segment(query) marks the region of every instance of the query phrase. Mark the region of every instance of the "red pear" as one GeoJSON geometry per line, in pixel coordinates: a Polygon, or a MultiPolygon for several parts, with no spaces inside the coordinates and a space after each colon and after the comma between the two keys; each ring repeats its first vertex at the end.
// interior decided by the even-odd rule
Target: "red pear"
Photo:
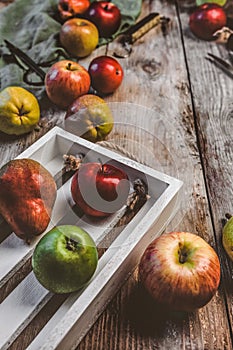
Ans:
{"type": "Polygon", "coordinates": [[[56,184],[51,174],[37,161],[30,159],[15,159],[6,164],[0,171],[0,212],[3,217],[10,226],[15,234],[20,238],[29,241],[34,236],[39,235],[44,232],[48,225],[56,197],[56,184]]]}

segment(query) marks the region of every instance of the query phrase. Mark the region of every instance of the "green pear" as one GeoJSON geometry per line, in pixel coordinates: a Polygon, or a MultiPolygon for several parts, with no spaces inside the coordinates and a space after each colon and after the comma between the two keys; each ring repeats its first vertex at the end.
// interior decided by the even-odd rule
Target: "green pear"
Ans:
{"type": "Polygon", "coordinates": [[[223,229],[222,236],[222,240],[223,246],[227,254],[232,261],[233,261],[233,215],[227,222],[224,226],[223,229]]]}
{"type": "Polygon", "coordinates": [[[199,6],[205,3],[215,3],[219,5],[220,6],[224,6],[226,4],[227,0],[196,0],[196,5],[199,6]]]}
{"type": "Polygon", "coordinates": [[[77,98],[69,107],[65,116],[64,126],[66,130],[77,135],[82,137],[90,141],[95,142],[104,140],[108,134],[112,131],[114,125],[114,121],[112,113],[106,101],[98,96],[91,94],[86,94],[77,98]]]}

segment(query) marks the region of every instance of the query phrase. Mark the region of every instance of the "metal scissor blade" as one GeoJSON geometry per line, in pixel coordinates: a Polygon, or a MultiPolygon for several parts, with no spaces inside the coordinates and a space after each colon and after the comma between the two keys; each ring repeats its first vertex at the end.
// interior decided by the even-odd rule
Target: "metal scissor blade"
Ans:
{"type": "Polygon", "coordinates": [[[218,67],[220,68],[226,73],[233,78],[233,66],[229,63],[221,58],[211,53],[207,53],[208,57],[205,57],[213,63],[218,67]]]}
{"type": "Polygon", "coordinates": [[[44,81],[46,73],[26,54],[22,51],[7,40],[4,40],[5,43],[11,54],[17,57],[27,66],[30,71],[34,72],[44,81]]]}

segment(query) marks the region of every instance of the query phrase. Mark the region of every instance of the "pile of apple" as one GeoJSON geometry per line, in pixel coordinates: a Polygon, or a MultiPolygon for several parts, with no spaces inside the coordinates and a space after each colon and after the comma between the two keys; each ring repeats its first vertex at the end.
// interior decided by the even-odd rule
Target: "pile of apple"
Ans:
{"type": "MultiPolygon", "coordinates": [[[[190,311],[204,306],[209,302],[217,290],[220,282],[220,265],[218,257],[213,248],[199,236],[188,232],[171,232],[162,235],[151,243],[140,258],[139,269],[140,281],[156,301],[176,310],[190,311]]],[[[112,93],[122,83],[123,71],[119,63],[111,57],[101,56],[94,59],[87,70],[76,62],[71,60],[63,60],[56,63],[47,71],[45,82],[46,90],[49,98],[57,105],[67,110],[65,119],[71,122],[66,125],[73,132],[77,124],[84,136],[93,141],[102,139],[112,130],[113,118],[107,105],[101,97],[88,93],[91,85],[100,94],[112,93]],[[77,116],[77,112],[84,109],[88,111],[88,115],[81,113],[77,116]]],[[[48,226],[56,198],[57,192],[56,184],[50,173],[39,163],[30,159],[19,159],[8,162],[0,171],[0,212],[18,237],[28,242],[35,236],[42,234],[48,226]]],[[[44,235],[37,244],[32,257],[32,266],[36,277],[43,286],[54,293],[69,293],[84,287],[91,279],[97,267],[98,261],[98,252],[95,243],[88,233],[81,228],[67,224],[55,227],[44,235]]],[[[121,169],[109,163],[93,162],[91,163],[81,163],[72,178],[70,190],[73,200],[83,213],[92,218],[103,218],[114,213],[125,205],[129,196],[130,184],[127,174],[121,169]]],[[[98,43],[99,36],[110,37],[120,26],[120,11],[111,3],[104,1],[90,3],[88,0],[60,0],[58,7],[63,23],[60,34],[60,41],[69,53],[77,57],[84,57],[91,53],[98,43]]],[[[203,4],[190,16],[190,27],[194,34],[205,40],[211,40],[214,32],[225,25],[226,17],[222,8],[213,4],[203,4]]],[[[39,119],[39,108],[37,103],[29,93],[14,86],[0,93],[0,110],[5,110],[8,103],[17,97],[17,103],[22,107],[18,114],[23,113],[21,100],[30,97],[36,116],[25,130],[18,130],[18,133],[29,132],[39,119]]],[[[224,248],[232,260],[233,232],[233,218],[225,227],[223,233],[224,248]]],[[[10,132],[10,125],[4,132],[10,132]]]]}
{"type": "MultiPolygon", "coordinates": [[[[175,310],[192,311],[205,305],[210,301],[218,289],[220,281],[220,264],[218,256],[212,247],[203,239],[195,234],[187,232],[172,232],[164,234],[152,242],[146,249],[140,259],[139,268],[139,275],[140,281],[156,302],[175,310]]],[[[83,286],[90,280],[97,266],[98,254],[94,243],[88,235],[79,228],[67,227],[57,227],[44,236],[37,246],[33,255],[33,269],[38,280],[47,288],[57,293],[66,293],[77,289],[83,286]],[[63,257],[58,259],[53,249],[59,243],[63,257]],[[76,268],[71,261],[71,255],[75,257],[76,268]],[[54,263],[59,267],[54,275],[54,263]],[[45,259],[49,259],[48,266],[44,263],[45,259]]],[[[48,95],[53,102],[63,107],[69,106],[67,118],[73,115],[81,106],[85,105],[85,99],[91,83],[93,88],[101,94],[112,93],[119,85],[123,76],[122,68],[112,58],[104,56],[96,58],[92,61],[87,71],[76,63],[69,61],[62,61],[56,64],[51,68],[46,77],[46,88],[48,95]],[[110,68],[106,70],[108,64],[110,68]]],[[[93,163],[87,163],[81,165],[73,177],[71,185],[71,191],[72,197],[77,206],[87,215],[91,217],[104,217],[115,212],[125,204],[129,193],[129,183],[127,175],[121,170],[109,164],[93,163]]],[[[113,34],[120,25],[119,12],[112,19],[112,23],[116,26],[111,30],[104,26],[103,17],[115,5],[103,1],[95,2],[90,6],[89,1],[60,0],[59,5],[61,18],[66,21],[63,25],[60,35],[61,42],[68,52],[79,57],[83,57],[89,54],[96,46],[98,42],[98,34],[107,37],[113,34]],[[85,29],[94,32],[88,48],[77,41],[78,45],[74,46],[75,28],[79,31],[85,29]],[[83,15],[87,18],[71,18],[78,13],[83,15]],[[85,4],[85,8],[79,9],[74,6],[81,3],[85,4]]],[[[197,8],[190,18],[190,29],[199,38],[206,40],[213,40],[213,34],[226,24],[226,15],[222,7],[216,4],[203,4],[197,8]]],[[[224,230],[223,241],[225,249],[232,259],[233,227],[231,219],[224,230]]]]}
{"type": "MultiPolygon", "coordinates": [[[[105,55],[95,57],[89,64],[88,69],[79,64],[75,59],[88,56],[96,47],[99,41],[99,35],[109,39],[112,34],[116,32],[121,22],[121,13],[117,6],[107,1],[90,2],[89,0],[60,0],[58,4],[59,13],[63,23],[60,32],[60,43],[74,59],[69,59],[58,61],[49,68],[45,77],[45,88],[49,99],[60,108],[68,110],[65,116],[65,126],[67,130],[94,142],[103,140],[112,130],[114,121],[111,111],[102,97],[112,93],[121,85],[124,74],[122,67],[115,58],[105,55]],[[79,113],[79,111],[86,109],[86,113],[79,113]],[[95,91],[91,95],[91,87],[95,91]]],[[[19,87],[11,86],[4,89],[0,92],[0,131],[9,134],[19,135],[30,132],[36,127],[40,117],[40,111],[38,102],[34,95],[25,89],[19,87]]]]}
{"type": "MultiPolygon", "coordinates": [[[[0,213],[17,236],[28,243],[36,236],[41,235],[48,226],[54,206],[57,194],[56,184],[52,176],[45,167],[35,160],[25,158],[12,160],[1,169],[0,178],[0,213]]],[[[34,250],[32,264],[35,275],[43,286],[54,293],[68,293],[79,289],[87,283],[95,272],[98,260],[98,253],[95,243],[89,234],[80,227],[67,224],[62,226],[56,226],[42,237],[34,250]]],[[[130,189],[130,181],[125,171],[109,163],[94,162],[81,163],[73,176],[70,188],[71,197],[82,212],[92,218],[102,218],[113,214],[126,204],[130,189]]]]}
{"type": "MultiPolygon", "coordinates": [[[[112,93],[121,85],[124,74],[122,67],[116,59],[110,56],[102,55],[94,58],[89,64],[88,70],[74,60],[62,60],[51,66],[46,75],[45,82],[45,86],[48,97],[55,104],[61,108],[68,109],[65,117],[66,121],[65,123],[67,130],[77,134],[91,141],[99,141],[106,137],[112,129],[113,123],[113,118],[109,112],[103,111],[104,106],[103,102],[100,98],[112,93]],[[89,123],[88,117],[78,114],[81,108],[92,108],[92,112],[88,113],[91,117],[92,125],[98,127],[93,127],[91,132],[87,124],[89,123]],[[90,95],[90,87],[95,91],[95,95],[90,95]],[[96,106],[96,112],[93,112],[93,106],[96,106]],[[100,111],[97,111],[98,105],[100,103],[100,111]],[[81,96],[87,96],[80,100],[81,96]],[[102,117],[99,116],[102,109],[102,117]],[[84,137],[82,133],[84,130],[84,137]]],[[[99,37],[110,38],[119,28],[121,21],[121,12],[117,6],[107,1],[96,1],[92,2],[85,0],[59,0],[58,7],[60,17],[63,22],[59,36],[61,44],[71,56],[77,59],[85,57],[91,54],[98,44],[99,37]]]]}
{"type": "MultiPolygon", "coordinates": [[[[205,305],[209,302],[217,290],[220,282],[220,265],[218,257],[214,250],[207,242],[197,235],[187,232],[171,232],[164,234],[152,242],[146,249],[140,259],[139,268],[140,281],[156,302],[176,310],[192,311],[205,305]]],[[[10,162],[1,169],[0,184],[1,188],[0,197],[0,213],[9,224],[19,238],[29,241],[36,235],[41,235],[48,226],[56,197],[56,184],[50,173],[39,163],[30,159],[17,159],[10,162]]],[[[43,286],[54,293],[69,293],[78,290],[86,285],[91,279],[94,274],[98,264],[98,251],[95,243],[90,235],[80,227],[67,224],[62,226],[56,226],[44,235],[37,244],[33,253],[32,266],[36,277],[43,286]]],[[[127,174],[121,169],[110,163],[92,162],[80,162],[71,182],[70,193],[75,203],[81,210],[85,214],[91,218],[103,218],[114,213],[127,203],[130,190],[130,182],[127,174]]],[[[225,249],[231,250],[233,239],[232,220],[230,220],[224,230],[223,241],[225,249]]]]}
{"type": "MultiPolygon", "coordinates": [[[[64,21],[59,34],[60,43],[71,56],[75,58],[82,58],[90,55],[97,46],[99,41],[99,37],[110,38],[119,28],[121,21],[121,12],[117,6],[107,1],[96,1],[92,2],[85,0],[60,0],[58,6],[61,19],[64,21]]],[[[45,83],[48,96],[54,103],[61,107],[66,107],[78,97],[88,92],[91,85],[94,90],[99,94],[103,95],[112,93],[118,88],[122,81],[123,77],[123,69],[117,60],[112,57],[104,55],[97,57],[91,61],[87,70],[76,62],[68,61],[62,61],[55,64],[48,72],[45,83]]]]}
{"type": "Polygon", "coordinates": [[[67,108],[77,98],[89,92],[90,86],[92,86],[99,94],[104,95],[112,93],[120,86],[123,78],[123,69],[117,60],[112,57],[103,55],[104,56],[99,56],[93,59],[90,64],[87,71],[83,66],[76,62],[71,60],[61,60],[52,65],[48,71],[45,78],[45,84],[47,95],[53,103],[62,108],[67,108]]]}

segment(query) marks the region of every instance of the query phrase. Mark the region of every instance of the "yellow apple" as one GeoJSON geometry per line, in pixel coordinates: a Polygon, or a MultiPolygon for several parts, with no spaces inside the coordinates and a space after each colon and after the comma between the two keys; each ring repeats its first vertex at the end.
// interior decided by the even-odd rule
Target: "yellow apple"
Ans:
{"type": "Polygon", "coordinates": [[[91,53],[96,47],[98,43],[99,39],[99,34],[97,29],[95,25],[91,22],[85,19],[79,18],[73,18],[68,20],[62,25],[59,36],[61,45],[66,49],[66,51],[74,57],[79,57],[77,58],[85,57],[91,54],[91,53]]]}
{"type": "Polygon", "coordinates": [[[25,89],[21,87],[15,86],[10,86],[3,89],[0,93],[0,131],[10,135],[19,135],[27,133],[33,130],[37,124],[40,118],[40,109],[39,104],[36,98],[32,93],[25,89]]]}

